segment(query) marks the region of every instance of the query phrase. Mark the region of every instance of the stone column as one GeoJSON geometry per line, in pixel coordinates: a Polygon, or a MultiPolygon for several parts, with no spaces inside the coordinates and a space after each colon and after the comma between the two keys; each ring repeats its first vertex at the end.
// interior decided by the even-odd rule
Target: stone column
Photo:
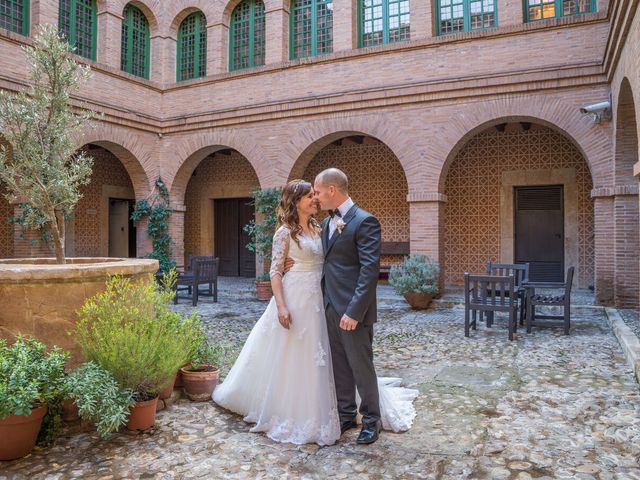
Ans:
{"type": "Polygon", "coordinates": [[[358,33],[357,16],[357,0],[339,0],[333,2],[333,51],[349,50],[357,48],[357,37],[358,33]]]}
{"type": "Polygon", "coordinates": [[[97,18],[98,26],[97,53],[97,62],[101,63],[118,70],[121,68],[121,40],[123,16],[111,11],[103,10],[98,12],[97,18]]]}
{"type": "Polygon", "coordinates": [[[594,261],[595,267],[595,295],[597,304],[610,305],[614,302],[614,286],[615,268],[614,251],[611,240],[613,236],[614,228],[614,206],[613,197],[607,188],[593,189],[591,196],[594,200],[594,235],[595,257],[594,261]]]}
{"type": "Polygon", "coordinates": [[[432,8],[436,5],[432,2],[423,0],[418,1],[414,0],[410,0],[410,18],[411,40],[413,40],[428,38],[434,36],[434,26],[435,18],[433,15],[432,8]]]}
{"type": "Polygon", "coordinates": [[[265,23],[265,36],[266,40],[265,63],[266,65],[283,62],[289,59],[289,13],[288,9],[280,8],[265,11],[266,16],[265,23]]]}
{"type": "Polygon", "coordinates": [[[514,25],[518,25],[524,23],[524,17],[522,0],[502,0],[497,2],[498,24],[499,27],[514,25]]]}
{"type": "Polygon", "coordinates": [[[409,204],[410,230],[410,253],[422,253],[430,256],[440,264],[440,286],[443,287],[444,271],[444,252],[443,245],[444,239],[443,235],[444,225],[444,204],[447,200],[445,195],[437,192],[430,193],[416,192],[410,192],[407,197],[409,204]]]}
{"type": "Polygon", "coordinates": [[[223,73],[228,71],[228,64],[229,26],[222,23],[207,24],[207,75],[223,73]]]}

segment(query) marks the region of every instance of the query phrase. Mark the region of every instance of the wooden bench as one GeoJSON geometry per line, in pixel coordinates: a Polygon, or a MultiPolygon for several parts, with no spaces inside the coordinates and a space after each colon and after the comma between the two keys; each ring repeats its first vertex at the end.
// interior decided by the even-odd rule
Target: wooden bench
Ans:
{"type": "MultiPolygon", "coordinates": [[[[406,256],[410,254],[410,242],[381,242],[381,255],[401,255],[406,256]]],[[[381,264],[380,269],[380,278],[387,278],[391,267],[391,265],[381,264]]]]}

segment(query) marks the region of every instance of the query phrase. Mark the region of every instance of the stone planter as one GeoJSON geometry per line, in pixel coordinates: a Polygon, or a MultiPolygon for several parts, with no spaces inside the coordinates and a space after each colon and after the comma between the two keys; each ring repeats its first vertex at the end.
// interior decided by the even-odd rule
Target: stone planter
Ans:
{"type": "Polygon", "coordinates": [[[72,369],[83,361],[79,346],[67,332],[74,329],[77,319],[77,311],[84,303],[86,299],[105,289],[105,283],[108,278],[115,275],[126,276],[148,282],[148,275],[156,273],[159,261],[148,259],[85,258],[67,258],[67,264],[57,265],[54,258],[32,258],[28,259],[0,259],[0,304],[2,308],[0,319],[0,336],[11,342],[17,334],[31,336],[51,346],[56,345],[72,353],[68,364],[72,369]]]}
{"type": "Polygon", "coordinates": [[[34,448],[44,415],[45,415],[49,407],[44,406],[33,408],[30,415],[10,415],[0,421],[0,461],[12,460],[23,457],[30,453],[34,448]]]}
{"type": "Polygon", "coordinates": [[[188,398],[193,401],[206,401],[210,400],[213,392],[218,383],[219,377],[219,369],[209,365],[200,365],[197,370],[190,370],[186,367],[181,368],[185,392],[188,398]]]}
{"type": "Polygon", "coordinates": [[[410,292],[403,295],[408,303],[412,309],[421,310],[428,308],[434,296],[433,294],[427,293],[420,293],[410,292]]]}
{"type": "Polygon", "coordinates": [[[269,301],[273,295],[272,289],[270,281],[256,281],[256,292],[258,300],[265,301],[269,301]]]}

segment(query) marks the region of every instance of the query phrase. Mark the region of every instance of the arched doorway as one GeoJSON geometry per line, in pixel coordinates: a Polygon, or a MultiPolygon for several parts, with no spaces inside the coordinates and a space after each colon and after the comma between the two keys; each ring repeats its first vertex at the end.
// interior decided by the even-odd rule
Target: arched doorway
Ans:
{"type": "Polygon", "coordinates": [[[220,258],[220,275],[252,277],[256,274],[256,256],[246,248],[249,238],[243,228],[254,216],[255,210],[252,204],[251,194],[259,185],[259,180],[252,166],[244,156],[235,150],[228,148],[222,148],[205,156],[193,171],[187,184],[184,200],[185,207],[184,228],[184,261],[187,262],[189,255],[215,255],[220,258]]]}
{"type": "Polygon", "coordinates": [[[305,168],[303,178],[312,182],[320,171],[330,167],[337,167],[344,171],[349,178],[350,195],[357,204],[374,215],[380,220],[382,228],[382,252],[381,263],[384,272],[391,265],[402,261],[403,256],[409,254],[409,205],[407,201],[408,186],[404,171],[396,156],[390,148],[382,142],[370,136],[350,134],[332,141],[318,151],[305,168]]]}
{"type": "Polygon", "coordinates": [[[582,154],[569,138],[555,129],[528,121],[493,124],[475,134],[460,148],[448,169],[444,189],[447,200],[444,209],[444,279],[447,284],[458,285],[462,283],[464,272],[484,273],[487,259],[508,263],[526,261],[531,264],[532,280],[561,280],[568,266],[576,266],[576,284],[581,287],[592,287],[594,279],[594,225],[593,202],[590,196],[592,181],[588,166],[582,154]]]}
{"type": "Polygon", "coordinates": [[[638,161],[638,136],[635,105],[632,91],[628,79],[624,78],[621,84],[617,105],[617,112],[615,122],[615,163],[614,167],[615,177],[614,218],[614,293],[616,306],[637,308],[640,302],[640,264],[638,260],[638,253],[640,249],[640,236],[638,190],[638,180],[633,173],[634,166],[638,161]]]}

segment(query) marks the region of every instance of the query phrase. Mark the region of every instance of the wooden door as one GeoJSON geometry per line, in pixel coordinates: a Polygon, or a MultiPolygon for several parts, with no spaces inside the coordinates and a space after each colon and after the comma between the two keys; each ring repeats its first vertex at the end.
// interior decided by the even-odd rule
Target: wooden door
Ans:
{"type": "Polygon", "coordinates": [[[529,280],[534,281],[564,281],[564,223],[563,186],[547,186],[515,187],[515,263],[530,263],[530,271],[529,280]]]}
{"type": "Polygon", "coordinates": [[[214,201],[215,249],[214,254],[220,259],[219,274],[226,276],[238,276],[255,277],[255,254],[247,250],[246,246],[249,241],[248,235],[243,230],[244,225],[252,219],[254,214],[254,209],[251,198],[243,198],[239,199],[220,199],[214,201]]]}

